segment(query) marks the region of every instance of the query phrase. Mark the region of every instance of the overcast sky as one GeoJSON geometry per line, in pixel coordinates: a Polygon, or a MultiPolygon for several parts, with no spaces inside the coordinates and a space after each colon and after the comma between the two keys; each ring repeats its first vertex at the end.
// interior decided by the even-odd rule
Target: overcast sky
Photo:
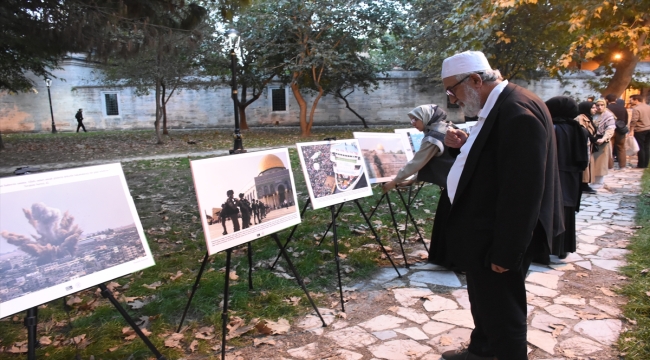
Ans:
{"type": "MultiPolygon", "coordinates": [[[[33,227],[29,224],[22,210],[26,208],[31,210],[32,204],[40,202],[51,208],[59,209],[62,217],[66,210],[75,218],[75,222],[84,230],[83,236],[97,231],[124,226],[134,223],[128,205],[125,192],[122,187],[118,176],[111,176],[102,178],[13,192],[2,194],[0,204],[0,231],[7,231],[26,235],[37,234],[33,227]]],[[[0,236],[0,253],[12,252],[16,247],[7,243],[5,239],[0,236]]]]}

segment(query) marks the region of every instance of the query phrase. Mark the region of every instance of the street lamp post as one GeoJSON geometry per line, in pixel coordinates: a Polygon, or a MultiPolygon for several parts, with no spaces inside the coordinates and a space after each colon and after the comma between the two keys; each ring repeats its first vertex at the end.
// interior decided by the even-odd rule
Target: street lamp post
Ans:
{"type": "Polygon", "coordinates": [[[231,50],[230,49],[232,80],[232,91],[231,95],[234,103],[234,110],[235,128],[233,136],[234,138],[234,142],[233,149],[229,150],[230,154],[243,153],[247,151],[243,147],[243,142],[240,130],[238,100],[238,94],[236,78],[236,65],[237,61],[235,49],[238,45],[239,39],[239,33],[236,29],[231,29],[226,32],[231,50]]]}
{"type": "Polygon", "coordinates": [[[46,78],[45,81],[47,87],[49,103],[51,115],[52,134],[53,133],[57,133],[53,115],[52,102],[51,98],[50,87],[52,83],[52,80],[48,78],[46,78]]]}

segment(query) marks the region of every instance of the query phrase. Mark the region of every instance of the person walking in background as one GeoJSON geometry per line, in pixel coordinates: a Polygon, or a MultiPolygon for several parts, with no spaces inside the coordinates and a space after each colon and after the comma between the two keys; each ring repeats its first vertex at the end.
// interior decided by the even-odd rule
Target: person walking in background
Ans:
{"type": "MultiPolygon", "coordinates": [[[[564,216],[565,232],[553,238],[551,254],[556,255],[561,259],[566,258],[567,254],[576,251],[575,213],[579,211],[579,206],[581,198],[581,192],[582,173],[589,163],[588,149],[588,140],[587,133],[575,119],[579,114],[578,105],[572,98],[565,96],[556,96],[545,102],[551,115],[556,138],[557,153],[560,179],[564,209],[564,216]]],[[[548,256],[542,263],[547,264],[551,262],[548,256]]]]}
{"type": "Polygon", "coordinates": [[[607,109],[607,105],[605,99],[600,99],[595,102],[596,106],[596,112],[593,116],[593,121],[596,128],[596,144],[598,148],[593,150],[591,161],[593,163],[592,172],[592,188],[599,188],[603,186],[604,180],[604,176],[608,174],[609,162],[612,155],[610,140],[613,137],[615,128],[615,117],[613,113],[607,109]]]}
{"type": "Polygon", "coordinates": [[[617,102],[618,99],[616,95],[612,94],[608,94],[605,98],[607,102],[607,109],[613,113],[616,119],[615,126],[615,131],[613,139],[614,153],[620,169],[624,169],[627,165],[625,143],[626,136],[629,131],[628,124],[628,114],[625,107],[617,102]]]}
{"type": "Polygon", "coordinates": [[[442,65],[442,81],[451,102],[459,105],[466,116],[478,116],[478,121],[468,135],[460,130],[449,128],[444,143],[457,155],[447,178],[447,186],[441,194],[436,216],[429,261],[440,265],[465,271],[474,326],[467,349],[442,353],[443,360],[527,360],[527,312],[525,279],[533,257],[550,247],[552,238],[565,230],[562,223],[563,213],[554,133],[550,115],[544,102],[532,92],[502,79],[499,70],[492,70],[483,52],[467,51],[445,59],[442,65]]]}
{"type": "Polygon", "coordinates": [[[597,148],[596,141],[596,128],[593,122],[593,116],[596,111],[596,107],[594,103],[590,101],[585,101],[578,104],[579,115],[574,119],[585,129],[588,139],[588,143],[587,150],[589,158],[589,164],[582,173],[582,178],[581,191],[593,194],[597,192],[588,185],[596,180],[593,177],[593,163],[591,159],[592,152],[597,148]]]}
{"type": "Polygon", "coordinates": [[[645,104],[641,95],[631,95],[630,102],[632,106],[632,118],[629,127],[639,146],[637,168],[647,168],[648,166],[650,154],[650,105],[645,104]]]}
{"type": "Polygon", "coordinates": [[[87,131],[83,123],[83,110],[80,108],[77,112],[75,116],[76,119],[78,124],[76,132],[78,133],[80,128],[83,128],[83,131],[86,132],[88,132],[87,131]]]}

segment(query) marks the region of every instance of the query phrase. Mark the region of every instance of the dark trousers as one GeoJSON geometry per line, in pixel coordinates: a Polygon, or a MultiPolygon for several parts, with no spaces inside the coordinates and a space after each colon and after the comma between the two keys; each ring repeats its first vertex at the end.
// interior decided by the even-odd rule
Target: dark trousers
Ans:
{"type": "Polygon", "coordinates": [[[236,232],[240,230],[240,227],[238,217],[236,213],[235,215],[229,216],[233,225],[233,231],[236,232]]]}
{"type": "MultiPolygon", "coordinates": [[[[495,356],[500,360],[527,360],[527,312],[525,278],[533,257],[534,252],[529,250],[523,259],[520,269],[497,273],[486,267],[471,269],[466,272],[467,286],[475,327],[471,335],[469,350],[473,354],[481,356],[495,356]]],[[[542,234],[535,230],[532,242],[546,241],[542,234]]]]}
{"type": "Polygon", "coordinates": [[[82,121],[78,121],[78,126],[76,132],[79,132],[79,129],[82,128],[84,132],[87,132],[85,127],[82,121]]]}
{"type": "Polygon", "coordinates": [[[617,157],[620,169],[626,168],[626,156],[625,141],[626,135],[615,132],[613,142],[613,154],[617,157]]]}
{"type": "Polygon", "coordinates": [[[645,130],[647,131],[634,132],[634,136],[639,146],[639,151],[637,155],[638,157],[637,168],[646,168],[648,167],[650,152],[650,130],[645,130]]]}

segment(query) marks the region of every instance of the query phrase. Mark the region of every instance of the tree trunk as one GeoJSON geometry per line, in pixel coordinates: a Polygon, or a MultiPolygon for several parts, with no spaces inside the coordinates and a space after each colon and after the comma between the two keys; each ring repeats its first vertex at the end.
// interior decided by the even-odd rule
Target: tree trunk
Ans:
{"type": "Polygon", "coordinates": [[[299,112],[299,119],[301,131],[301,137],[308,137],[310,134],[310,128],[307,123],[306,117],[307,113],[307,106],[306,102],[300,93],[300,89],[298,85],[293,81],[290,86],[297,102],[299,106],[300,111],[299,112]]]}
{"type": "Polygon", "coordinates": [[[5,148],[5,146],[3,141],[1,131],[0,134],[0,150],[6,149],[5,148]]]}
{"type": "Polygon", "coordinates": [[[240,130],[249,130],[249,128],[247,124],[245,110],[248,104],[246,104],[247,88],[245,85],[242,85],[241,95],[241,99],[239,102],[238,106],[240,126],[240,130]]]}
{"type": "Polygon", "coordinates": [[[321,86],[320,88],[319,86],[318,94],[316,98],[314,100],[312,104],[310,113],[309,122],[307,125],[308,127],[308,134],[310,134],[314,121],[314,114],[320,99],[323,95],[324,91],[321,86]]]}
{"type": "Polygon", "coordinates": [[[629,51],[624,51],[621,61],[620,59],[615,67],[616,70],[612,78],[609,82],[607,86],[601,93],[605,96],[608,94],[614,94],[619,98],[625,91],[625,90],[629,85],[633,77],[637,63],[639,62],[639,58],[629,51]]]}
{"type": "Polygon", "coordinates": [[[160,131],[160,126],[162,114],[161,101],[161,82],[159,78],[156,81],[155,93],[156,111],[156,118],[154,123],[157,141],[157,144],[163,144],[163,143],[160,131]]]}
{"type": "Polygon", "coordinates": [[[162,117],[163,121],[162,125],[163,129],[163,135],[168,135],[167,124],[166,103],[165,99],[166,87],[164,82],[161,82],[162,93],[161,97],[162,103],[162,117]]]}
{"type": "Polygon", "coordinates": [[[365,118],[363,117],[350,107],[349,103],[345,97],[339,92],[337,92],[335,96],[338,97],[344,101],[347,109],[351,111],[354,114],[362,121],[364,128],[368,128],[368,126],[365,121],[365,118]]]}

